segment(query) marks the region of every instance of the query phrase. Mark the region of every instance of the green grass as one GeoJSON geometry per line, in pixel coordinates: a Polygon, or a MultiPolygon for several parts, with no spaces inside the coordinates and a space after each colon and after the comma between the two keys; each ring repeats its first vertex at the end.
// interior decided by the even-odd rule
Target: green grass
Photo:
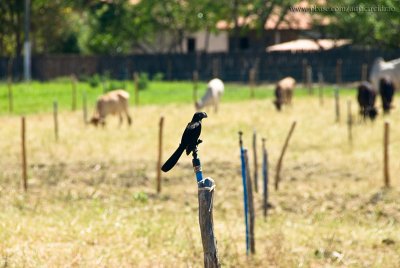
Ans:
{"type": "MultiPolygon", "coordinates": [[[[30,83],[17,83],[12,86],[13,97],[13,113],[19,115],[24,114],[41,113],[52,112],[52,102],[57,100],[60,110],[72,110],[72,86],[71,82],[65,79],[60,79],[48,82],[43,82],[34,81],[30,83]]],[[[193,102],[193,84],[187,81],[175,82],[149,82],[148,88],[140,91],[139,97],[140,101],[140,105],[148,105],[152,104],[156,105],[177,104],[185,104],[193,102]]],[[[222,102],[244,101],[250,99],[250,91],[248,85],[227,82],[222,102]]],[[[98,96],[103,93],[102,84],[94,88],[85,82],[79,82],[77,85],[77,109],[82,108],[82,95],[85,90],[88,102],[89,112],[90,114],[98,96]]],[[[2,82],[0,85],[0,114],[7,114],[9,110],[8,95],[8,88],[7,83],[2,82]]],[[[255,99],[273,98],[273,86],[263,84],[255,88],[255,99]]],[[[134,89],[132,81],[117,82],[112,80],[110,83],[125,85],[125,89],[131,93],[131,103],[135,103],[134,96],[134,89]]],[[[296,97],[304,97],[308,96],[308,92],[305,88],[298,87],[295,92],[296,97]]],[[[198,85],[198,97],[200,98],[204,93],[206,89],[206,83],[201,81],[198,85]]],[[[328,86],[324,88],[324,95],[329,97],[333,95],[333,86],[328,86]]],[[[354,94],[354,90],[344,90],[342,94],[349,95],[354,94]]],[[[314,93],[317,94],[317,88],[314,93]]]]}

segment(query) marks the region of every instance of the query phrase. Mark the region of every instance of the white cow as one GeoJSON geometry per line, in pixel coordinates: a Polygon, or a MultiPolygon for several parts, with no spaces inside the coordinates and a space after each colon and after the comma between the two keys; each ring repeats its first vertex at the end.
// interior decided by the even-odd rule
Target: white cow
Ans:
{"type": "Polygon", "coordinates": [[[216,113],[218,110],[218,106],[220,99],[223,94],[224,90],[224,84],[221,79],[215,78],[210,81],[209,82],[207,86],[207,90],[204,96],[200,100],[195,103],[196,110],[199,110],[207,106],[213,105],[216,113]]]}
{"type": "Polygon", "coordinates": [[[123,120],[122,114],[125,114],[127,118],[128,124],[131,125],[131,117],[129,113],[129,93],[124,90],[115,90],[107,93],[99,97],[97,101],[95,111],[93,116],[89,122],[96,126],[100,124],[104,126],[105,124],[105,120],[106,116],[110,114],[114,115],[118,115],[120,119],[120,126],[123,120]]]}
{"type": "Polygon", "coordinates": [[[385,62],[383,58],[379,57],[375,61],[371,69],[370,76],[370,80],[373,86],[375,91],[379,91],[379,81],[381,78],[388,77],[392,80],[395,86],[395,88],[399,89],[400,87],[400,59],[396,59],[391,61],[385,62]]]}

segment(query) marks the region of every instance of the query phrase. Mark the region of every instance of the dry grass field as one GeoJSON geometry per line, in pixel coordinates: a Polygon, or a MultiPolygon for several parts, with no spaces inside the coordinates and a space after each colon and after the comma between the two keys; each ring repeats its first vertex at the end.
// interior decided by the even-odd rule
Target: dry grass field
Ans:
{"type": "MultiPolygon", "coordinates": [[[[203,120],[202,144],[200,151],[204,175],[215,179],[214,221],[220,259],[224,267],[400,267],[400,124],[400,111],[396,110],[385,118],[381,116],[374,122],[356,123],[353,130],[354,141],[352,146],[348,144],[344,97],[342,101],[342,116],[340,124],[334,123],[333,99],[326,99],[324,106],[320,108],[317,98],[305,97],[294,100],[294,106],[279,113],[275,111],[270,99],[223,103],[218,114],[208,111],[209,118],[203,120]],[[255,194],[256,216],[256,254],[246,258],[245,245],[240,160],[237,131],[244,130],[244,145],[250,149],[253,129],[258,130],[259,162],[261,158],[261,136],[267,138],[270,163],[270,179],[274,177],[276,163],[286,135],[293,120],[297,120],[297,125],[285,157],[280,190],[275,192],[270,181],[270,202],[273,206],[266,221],[262,217],[262,193],[255,194]],[[392,189],[383,189],[383,120],[391,121],[391,139],[390,156],[392,189]]],[[[105,130],[83,125],[81,112],[64,112],[60,114],[60,138],[57,143],[54,138],[52,113],[27,115],[27,141],[29,176],[29,191],[25,194],[21,186],[20,118],[15,116],[0,116],[0,267],[203,267],[203,255],[198,222],[197,188],[190,157],[182,157],[177,167],[163,176],[162,194],[157,195],[155,189],[158,124],[160,115],[165,115],[164,160],[179,143],[182,130],[194,112],[192,105],[176,104],[175,105],[132,107],[133,127],[118,127],[118,118],[109,118],[105,130]]],[[[353,114],[357,112],[353,100],[353,114]]]]}

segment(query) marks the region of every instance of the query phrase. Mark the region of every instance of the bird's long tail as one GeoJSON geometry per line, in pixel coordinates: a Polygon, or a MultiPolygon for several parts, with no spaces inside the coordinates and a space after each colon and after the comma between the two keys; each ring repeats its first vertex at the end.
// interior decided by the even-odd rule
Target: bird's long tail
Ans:
{"type": "Polygon", "coordinates": [[[163,172],[167,172],[173,168],[177,162],[184,151],[185,149],[185,147],[180,144],[179,146],[171,156],[164,164],[161,168],[161,169],[163,172]]]}

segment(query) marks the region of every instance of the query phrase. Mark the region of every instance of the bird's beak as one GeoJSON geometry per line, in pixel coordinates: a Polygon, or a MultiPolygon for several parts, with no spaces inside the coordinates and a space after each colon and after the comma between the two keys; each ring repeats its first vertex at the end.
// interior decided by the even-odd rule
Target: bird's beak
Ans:
{"type": "Polygon", "coordinates": [[[208,116],[204,111],[203,116],[204,114],[204,118],[207,118],[208,116]]]}

